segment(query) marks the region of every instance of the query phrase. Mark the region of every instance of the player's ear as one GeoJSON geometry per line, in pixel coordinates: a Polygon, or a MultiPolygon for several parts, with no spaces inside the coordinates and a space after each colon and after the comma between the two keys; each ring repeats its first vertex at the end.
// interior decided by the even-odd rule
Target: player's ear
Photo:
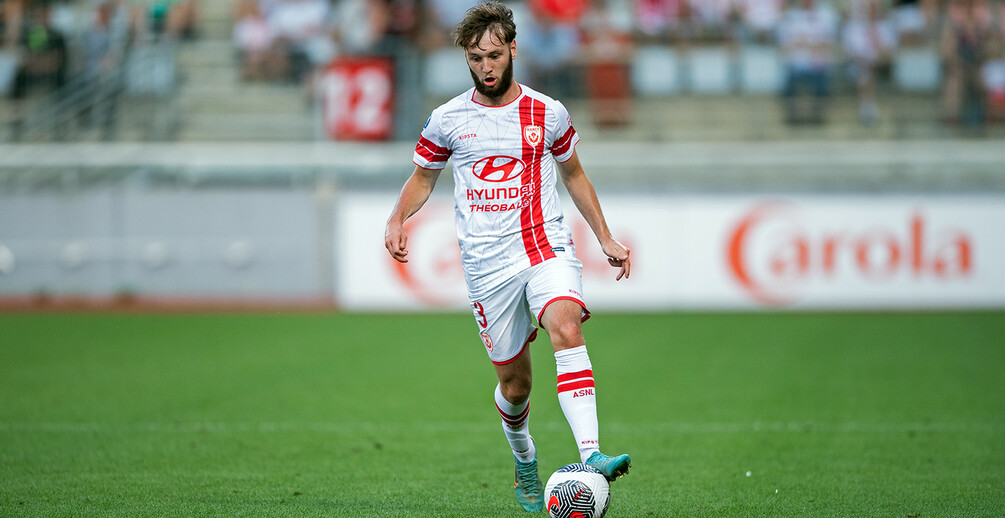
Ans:
{"type": "Polygon", "coordinates": [[[517,47],[516,42],[515,40],[510,42],[510,48],[511,60],[515,60],[517,55],[517,47]]]}

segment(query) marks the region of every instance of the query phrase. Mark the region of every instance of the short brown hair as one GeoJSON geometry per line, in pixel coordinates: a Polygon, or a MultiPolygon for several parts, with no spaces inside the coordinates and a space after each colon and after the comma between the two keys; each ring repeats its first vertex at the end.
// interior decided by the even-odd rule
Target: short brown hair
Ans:
{"type": "Polygon", "coordinates": [[[477,43],[484,34],[488,31],[501,38],[503,43],[508,44],[516,39],[516,26],[511,9],[500,2],[493,0],[483,2],[467,10],[465,17],[458,23],[453,32],[455,46],[466,48],[477,43]]]}

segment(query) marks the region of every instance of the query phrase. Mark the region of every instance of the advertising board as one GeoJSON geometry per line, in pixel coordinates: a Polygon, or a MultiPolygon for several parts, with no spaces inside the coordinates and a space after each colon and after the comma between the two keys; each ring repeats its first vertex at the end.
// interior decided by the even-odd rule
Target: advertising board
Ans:
{"type": "MultiPolygon", "coordinates": [[[[601,201],[613,234],[632,249],[632,278],[617,282],[590,229],[569,201],[564,209],[584,268],[584,290],[589,307],[630,310],[701,309],[903,309],[1005,307],[1005,199],[993,196],[889,196],[841,195],[743,196],[606,196],[601,201]]],[[[416,310],[463,309],[467,304],[450,199],[435,196],[408,222],[410,263],[398,264],[389,257],[383,245],[383,225],[396,197],[392,194],[345,195],[337,208],[338,241],[358,256],[336,260],[337,294],[342,308],[366,310],[416,310]]]]}

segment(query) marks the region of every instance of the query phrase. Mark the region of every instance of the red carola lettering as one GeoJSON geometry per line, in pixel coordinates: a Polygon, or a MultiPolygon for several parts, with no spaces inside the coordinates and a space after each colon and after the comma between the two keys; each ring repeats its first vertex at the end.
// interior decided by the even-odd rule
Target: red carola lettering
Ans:
{"type": "Polygon", "coordinates": [[[477,161],[472,168],[472,173],[477,177],[483,180],[491,182],[505,182],[520,177],[526,167],[523,161],[517,158],[506,156],[490,156],[477,161]]]}
{"type": "Polygon", "coordinates": [[[973,238],[962,229],[940,228],[936,233],[929,229],[930,224],[920,210],[905,214],[902,227],[891,221],[873,222],[862,228],[826,229],[809,225],[806,217],[801,217],[796,206],[780,203],[768,203],[757,206],[740,218],[729,234],[726,250],[726,260],[730,274],[745,291],[757,301],[771,305],[783,305],[794,301],[798,286],[817,280],[833,280],[838,277],[852,275],[873,283],[883,282],[901,274],[946,281],[971,275],[973,271],[973,238]]]}

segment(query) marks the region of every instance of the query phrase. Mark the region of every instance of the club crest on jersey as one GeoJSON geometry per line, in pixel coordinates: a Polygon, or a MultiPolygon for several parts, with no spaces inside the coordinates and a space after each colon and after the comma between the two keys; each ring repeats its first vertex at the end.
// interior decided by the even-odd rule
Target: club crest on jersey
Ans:
{"type": "Polygon", "coordinates": [[[523,136],[528,145],[532,147],[537,147],[541,142],[543,138],[543,128],[538,125],[528,125],[523,128],[523,136]]]}
{"type": "Polygon", "coordinates": [[[487,331],[480,332],[480,336],[486,348],[489,352],[493,352],[494,345],[491,337],[487,331]]]}

